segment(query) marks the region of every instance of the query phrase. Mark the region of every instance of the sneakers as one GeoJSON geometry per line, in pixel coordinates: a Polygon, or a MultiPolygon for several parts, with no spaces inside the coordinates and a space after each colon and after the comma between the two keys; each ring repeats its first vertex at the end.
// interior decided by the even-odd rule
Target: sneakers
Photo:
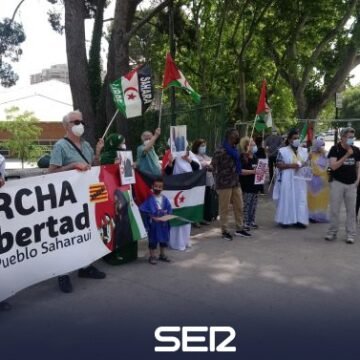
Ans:
{"type": "Polygon", "coordinates": [[[160,255],[158,258],[159,261],[161,261],[165,262],[170,263],[171,261],[168,257],[164,255],[160,255]]]}
{"type": "Polygon", "coordinates": [[[350,237],[347,237],[346,242],[348,244],[354,244],[354,240],[355,242],[354,238],[350,237]]]}
{"type": "Polygon", "coordinates": [[[92,265],[91,265],[86,268],[80,269],[78,272],[78,276],[82,278],[102,279],[103,279],[107,276],[106,275],[105,273],[100,271],[95,267],[92,265]]]}
{"type": "Polygon", "coordinates": [[[250,231],[250,226],[248,225],[244,225],[243,228],[243,230],[248,231],[250,231]]]}
{"type": "Polygon", "coordinates": [[[251,234],[244,229],[242,230],[238,230],[234,232],[236,233],[233,233],[237,236],[246,237],[251,237],[251,234]]]}
{"type": "Polygon", "coordinates": [[[72,284],[70,279],[69,275],[58,276],[58,283],[60,290],[64,293],[71,293],[73,290],[72,284]]]}
{"type": "Polygon", "coordinates": [[[251,229],[257,229],[260,227],[255,223],[251,223],[250,226],[251,229]]]}
{"type": "Polygon", "coordinates": [[[11,307],[10,303],[6,302],[7,301],[3,301],[1,302],[0,303],[0,311],[10,311],[12,307],[11,307]]]}
{"type": "Polygon", "coordinates": [[[231,234],[229,232],[225,231],[226,232],[222,232],[222,238],[229,241],[233,240],[233,238],[231,234]]]}
{"type": "Polygon", "coordinates": [[[156,265],[157,263],[156,257],[154,256],[150,256],[148,260],[148,262],[152,265],[156,265]]]}
{"type": "Polygon", "coordinates": [[[325,236],[325,240],[329,241],[333,241],[336,240],[336,234],[330,233],[329,233],[325,236]]]}

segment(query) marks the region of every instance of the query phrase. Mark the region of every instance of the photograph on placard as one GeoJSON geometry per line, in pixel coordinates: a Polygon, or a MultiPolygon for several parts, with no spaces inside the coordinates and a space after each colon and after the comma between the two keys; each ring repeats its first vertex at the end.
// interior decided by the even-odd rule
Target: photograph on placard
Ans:
{"type": "Polygon", "coordinates": [[[117,155],[119,161],[119,165],[121,182],[122,185],[134,184],[136,182],[135,179],[135,175],[133,165],[133,159],[132,152],[130,151],[119,151],[118,150],[117,155]]]}
{"type": "Polygon", "coordinates": [[[258,164],[256,165],[255,184],[256,185],[261,185],[265,183],[266,174],[268,169],[268,159],[262,159],[262,158],[258,160],[258,164]]]}
{"type": "Polygon", "coordinates": [[[188,142],[187,144],[187,126],[185,125],[182,125],[178,126],[171,126],[170,129],[170,146],[172,154],[185,155],[188,142]]]}

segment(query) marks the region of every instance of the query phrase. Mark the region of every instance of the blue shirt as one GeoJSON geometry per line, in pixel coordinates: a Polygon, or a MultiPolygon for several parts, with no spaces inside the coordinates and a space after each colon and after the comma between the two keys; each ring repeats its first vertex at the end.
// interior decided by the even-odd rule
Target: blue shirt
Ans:
{"type": "MultiPolygon", "coordinates": [[[[74,146],[64,139],[60,139],[60,140],[56,142],[51,153],[50,165],[61,166],[65,166],[69,164],[78,162],[79,163],[86,163],[82,156],[78,152],[74,147],[74,146]]],[[[81,140],[81,151],[85,157],[88,161],[90,165],[93,163],[94,156],[94,152],[90,144],[86,140],[81,140]]]]}
{"type": "Polygon", "coordinates": [[[153,147],[147,152],[144,151],[145,145],[141,144],[143,145],[138,146],[137,151],[137,167],[140,171],[149,173],[156,176],[160,176],[161,174],[161,170],[159,162],[159,159],[153,147]]]}

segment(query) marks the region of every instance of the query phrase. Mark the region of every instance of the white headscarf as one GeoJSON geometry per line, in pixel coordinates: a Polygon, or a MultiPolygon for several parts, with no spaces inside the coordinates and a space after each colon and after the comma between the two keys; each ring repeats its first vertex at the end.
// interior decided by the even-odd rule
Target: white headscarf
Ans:
{"type": "MultiPolygon", "coordinates": [[[[183,157],[179,155],[177,156],[176,156],[174,164],[173,175],[175,175],[193,171],[190,163],[182,158],[183,157]]],[[[199,169],[201,169],[201,165],[195,154],[190,151],[189,152],[189,158],[199,164],[199,169]]]]}

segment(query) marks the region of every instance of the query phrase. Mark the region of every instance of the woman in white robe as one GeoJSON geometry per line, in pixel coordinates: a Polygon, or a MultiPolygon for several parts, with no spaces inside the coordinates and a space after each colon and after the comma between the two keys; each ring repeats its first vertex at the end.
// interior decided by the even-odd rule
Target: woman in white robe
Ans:
{"type": "MultiPolygon", "coordinates": [[[[178,155],[175,159],[172,155],[170,155],[168,164],[165,169],[165,173],[168,175],[176,175],[201,169],[200,163],[194,154],[190,151],[182,156],[178,155]]],[[[185,224],[185,225],[170,227],[170,232],[169,247],[173,249],[182,251],[186,250],[186,248],[191,246],[190,242],[191,224],[185,224]]]]}
{"type": "Polygon", "coordinates": [[[307,198],[307,184],[305,178],[301,178],[301,170],[305,166],[308,159],[308,153],[307,149],[300,146],[299,133],[295,130],[291,130],[288,135],[285,147],[279,149],[277,160],[277,173],[273,194],[273,199],[277,201],[275,221],[285,228],[293,225],[302,228],[306,228],[309,222],[307,198]]]}

